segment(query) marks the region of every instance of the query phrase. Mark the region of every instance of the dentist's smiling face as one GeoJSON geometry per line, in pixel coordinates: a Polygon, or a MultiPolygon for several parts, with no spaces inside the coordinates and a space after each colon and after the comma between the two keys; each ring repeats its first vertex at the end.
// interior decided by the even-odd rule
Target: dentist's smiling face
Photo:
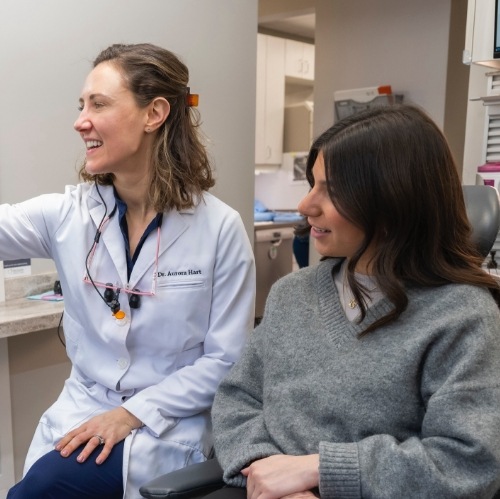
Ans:
{"type": "Polygon", "coordinates": [[[298,209],[307,219],[312,228],[310,234],[314,241],[315,248],[322,256],[341,257],[346,257],[350,258],[363,242],[364,234],[362,230],[344,217],[338,212],[331,200],[328,192],[323,154],[319,152],[312,170],[314,180],[314,184],[310,191],[299,203],[298,209]]]}
{"type": "Polygon", "coordinates": [[[122,75],[115,65],[109,62],[102,62],[91,71],[86,79],[80,99],[80,114],[74,125],[75,130],[79,132],[86,145],[86,171],[92,174],[136,172],[141,168],[146,168],[148,161],[145,129],[147,118],[147,108],[141,109],[137,104],[132,93],[126,86],[122,75]]]}

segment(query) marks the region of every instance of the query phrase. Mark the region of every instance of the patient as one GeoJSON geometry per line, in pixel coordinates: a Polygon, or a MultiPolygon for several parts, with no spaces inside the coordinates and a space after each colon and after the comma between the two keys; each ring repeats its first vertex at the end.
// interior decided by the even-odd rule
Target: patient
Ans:
{"type": "Polygon", "coordinates": [[[316,249],[324,257],[318,265],[299,270],[276,282],[269,295],[263,320],[251,336],[243,356],[218,388],[213,409],[216,454],[223,468],[225,481],[233,487],[246,487],[248,499],[301,498],[490,498],[500,486],[500,295],[497,282],[481,269],[482,259],[473,245],[459,178],[447,142],[438,128],[424,112],[413,106],[391,106],[357,114],[334,125],[314,142],[308,159],[307,176],[312,189],[298,206],[309,222],[316,249]]]}

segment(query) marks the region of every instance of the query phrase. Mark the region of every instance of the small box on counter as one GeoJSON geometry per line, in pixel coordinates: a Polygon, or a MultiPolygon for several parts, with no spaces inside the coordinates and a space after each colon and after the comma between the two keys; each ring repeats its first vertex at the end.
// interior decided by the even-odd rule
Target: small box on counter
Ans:
{"type": "Polygon", "coordinates": [[[7,260],[3,261],[3,274],[6,279],[23,276],[27,276],[31,275],[31,259],[17,259],[15,260],[7,260]]]}

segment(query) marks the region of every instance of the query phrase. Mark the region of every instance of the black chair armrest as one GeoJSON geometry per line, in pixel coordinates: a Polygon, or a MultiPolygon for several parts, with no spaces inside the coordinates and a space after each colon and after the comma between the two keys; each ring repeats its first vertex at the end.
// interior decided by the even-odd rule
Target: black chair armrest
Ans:
{"type": "Polygon", "coordinates": [[[215,458],[202,463],[194,464],[178,470],[165,474],[154,479],[141,487],[140,492],[142,497],[150,499],[192,499],[202,497],[207,494],[224,486],[223,477],[223,470],[215,458]]]}

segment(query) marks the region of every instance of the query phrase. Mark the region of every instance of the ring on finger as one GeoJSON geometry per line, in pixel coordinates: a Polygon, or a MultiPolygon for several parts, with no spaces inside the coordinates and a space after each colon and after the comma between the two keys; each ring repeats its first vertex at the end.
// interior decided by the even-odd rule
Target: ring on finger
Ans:
{"type": "Polygon", "coordinates": [[[101,436],[97,434],[93,435],[93,437],[97,438],[99,441],[99,445],[104,445],[105,443],[105,439],[101,436]]]}

